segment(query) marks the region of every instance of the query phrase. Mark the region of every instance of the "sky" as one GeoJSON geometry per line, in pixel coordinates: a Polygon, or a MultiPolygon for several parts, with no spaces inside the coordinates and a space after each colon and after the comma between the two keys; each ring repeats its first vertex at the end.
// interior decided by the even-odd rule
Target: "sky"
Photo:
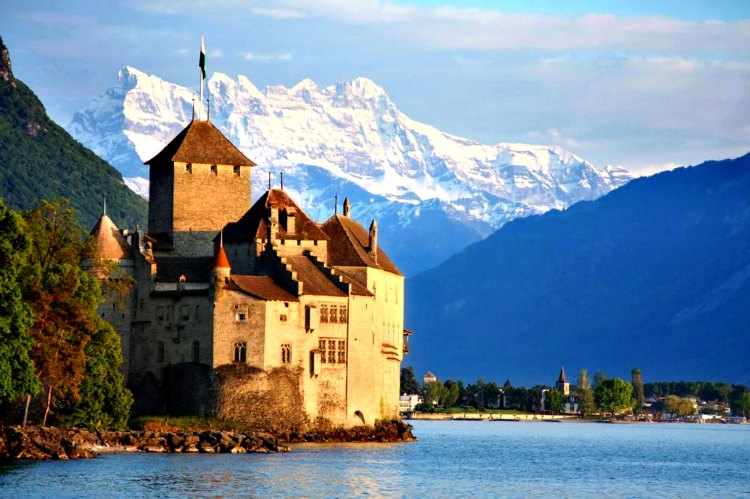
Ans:
{"type": "Polygon", "coordinates": [[[274,0],[265,2],[242,0],[15,1],[0,1],[0,33],[10,50],[15,74],[37,92],[53,118],[65,127],[75,112],[116,82],[117,69],[127,64],[182,85],[197,87],[197,62],[200,34],[206,34],[209,73],[244,74],[260,87],[279,83],[288,86],[309,77],[322,86],[364,75],[383,86],[402,111],[414,119],[434,125],[444,131],[486,143],[511,142],[557,144],[599,165],[614,164],[640,175],[706,160],[739,156],[750,151],[750,0],[699,0],[629,1],[611,0],[399,0],[274,0]]]}

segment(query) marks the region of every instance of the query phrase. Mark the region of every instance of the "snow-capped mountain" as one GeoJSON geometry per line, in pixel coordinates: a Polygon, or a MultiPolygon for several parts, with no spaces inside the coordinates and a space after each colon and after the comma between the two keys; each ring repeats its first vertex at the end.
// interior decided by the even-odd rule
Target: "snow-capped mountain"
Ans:
{"type": "MultiPolygon", "coordinates": [[[[217,72],[208,80],[212,121],[260,167],[254,169],[253,191],[256,196],[266,189],[268,171],[285,171],[285,187],[297,196],[306,210],[320,220],[332,214],[334,193],[351,198],[354,216],[361,219],[380,218],[385,245],[408,274],[431,266],[516,217],[562,209],[579,200],[594,199],[627,182],[631,176],[621,168],[596,166],[557,146],[501,143],[490,145],[451,135],[404,115],[381,87],[365,77],[321,88],[308,78],[291,87],[270,86],[261,92],[245,75],[234,79],[217,72]],[[414,245],[431,247],[428,251],[414,252],[414,245]]],[[[192,117],[193,91],[128,66],[119,71],[117,84],[76,114],[68,128],[72,135],[116,167],[127,177],[126,183],[138,193],[147,192],[147,171],[142,162],[156,154],[192,117]]],[[[196,113],[205,113],[200,103],[196,103],[196,113]]]]}

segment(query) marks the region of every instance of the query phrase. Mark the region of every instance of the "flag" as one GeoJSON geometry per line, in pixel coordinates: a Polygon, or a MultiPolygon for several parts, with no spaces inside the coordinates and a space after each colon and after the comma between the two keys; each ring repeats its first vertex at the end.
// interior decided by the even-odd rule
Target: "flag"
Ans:
{"type": "Polygon", "coordinates": [[[199,59],[199,66],[201,73],[202,79],[206,79],[205,62],[206,57],[205,52],[205,41],[203,35],[201,38],[201,45],[199,59]]]}

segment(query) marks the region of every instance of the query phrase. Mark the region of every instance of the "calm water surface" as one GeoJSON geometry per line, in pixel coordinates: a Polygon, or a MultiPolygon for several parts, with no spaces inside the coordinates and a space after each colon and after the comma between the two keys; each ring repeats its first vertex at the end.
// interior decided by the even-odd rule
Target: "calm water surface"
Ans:
{"type": "Polygon", "coordinates": [[[750,497],[750,426],[718,425],[617,425],[572,423],[454,422],[414,422],[417,443],[392,445],[354,445],[298,448],[286,455],[170,455],[118,454],[85,461],[26,463],[0,466],[0,497],[99,497],[272,496],[344,497],[348,496],[457,497],[750,497]]]}

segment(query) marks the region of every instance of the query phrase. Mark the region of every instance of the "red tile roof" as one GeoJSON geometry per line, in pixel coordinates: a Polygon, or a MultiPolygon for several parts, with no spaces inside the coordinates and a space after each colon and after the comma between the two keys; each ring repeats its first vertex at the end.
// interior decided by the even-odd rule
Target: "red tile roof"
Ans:
{"type": "Polygon", "coordinates": [[[248,158],[236,147],[209,121],[193,120],[171,141],[155,156],[144,163],[151,164],[164,161],[178,161],[176,162],[255,166],[254,162],[248,158]]]}
{"type": "Polygon", "coordinates": [[[231,275],[230,280],[230,284],[232,288],[243,292],[260,299],[271,301],[298,301],[298,298],[274,282],[272,278],[267,276],[235,275],[231,275]]]}
{"type": "Polygon", "coordinates": [[[328,219],[321,227],[327,233],[330,239],[328,246],[328,264],[332,266],[367,266],[381,269],[398,275],[402,275],[400,271],[385,253],[378,244],[377,261],[368,252],[369,240],[369,234],[367,230],[352,218],[338,214],[328,219]]]}
{"type": "Polygon", "coordinates": [[[325,240],[329,239],[324,231],[303,212],[287,193],[279,189],[272,189],[265,192],[238,221],[229,223],[224,227],[223,232],[225,241],[235,243],[253,241],[257,239],[267,239],[270,208],[279,208],[279,214],[289,208],[295,209],[295,233],[287,233],[282,224],[278,225],[277,239],[292,240],[325,240]]]}

